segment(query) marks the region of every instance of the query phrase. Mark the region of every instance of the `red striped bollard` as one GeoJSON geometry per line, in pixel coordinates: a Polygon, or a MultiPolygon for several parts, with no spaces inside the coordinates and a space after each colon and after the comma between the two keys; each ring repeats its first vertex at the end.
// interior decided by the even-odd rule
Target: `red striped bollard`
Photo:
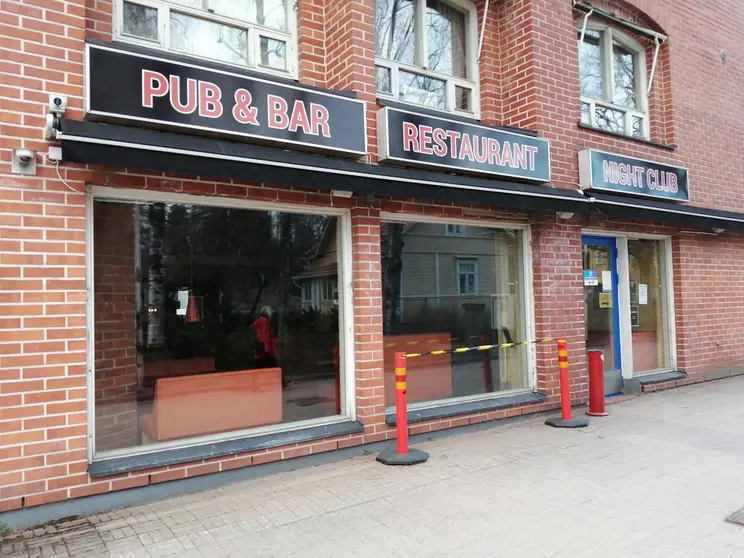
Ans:
{"type": "Polygon", "coordinates": [[[545,421],[547,425],[559,428],[576,428],[588,426],[588,420],[584,418],[572,418],[571,413],[570,386],[570,382],[568,372],[568,354],[567,341],[564,339],[557,339],[561,405],[561,418],[552,418],[545,421]]]}
{"type": "Polygon", "coordinates": [[[406,368],[406,362],[405,353],[395,352],[395,359],[396,416],[396,427],[397,435],[395,452],[391,449],[382,451],[377,457],[377,461],[387,465],[413,465],[427,461],[429,457],[427,453],[408,447],[407,393],[406,368]]]}

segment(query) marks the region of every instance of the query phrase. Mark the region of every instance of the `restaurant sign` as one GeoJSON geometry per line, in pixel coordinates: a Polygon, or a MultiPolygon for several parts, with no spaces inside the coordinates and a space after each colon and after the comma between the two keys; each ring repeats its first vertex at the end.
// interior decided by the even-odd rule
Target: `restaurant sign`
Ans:
{"type": "Polygon", "coordinates": [[[171,60],[155,55],[146,55],[101,45],[87,44],[86,49],[87,70],[86,99],[87,115],[95,119],[137,123],[158,127],[182,129],[195,133],[230,136],[249,141],[315,150],[336,152],[343,155],[360,156],[367,154],[364,101],[312,89],[222,70],[171,60]]]}
{"type": "Polygon", "coordinates": [[[378,112],[379,159],[399,164],[418,165],[469,173],[496,175],[534,182],[550,182],[550,163],[549,142],[544,139],[494,128],[385,107],[378,112]]]}
{"type": "Polygon", "coordinates": [[[599,190],[624,194],[630,194],[674,201],[689,201],[689,193],[688,172],[686,168],[673,166],[596,150],[590,149],[579,152],[579,175],[581,188],[589,190],[599,190]]]}

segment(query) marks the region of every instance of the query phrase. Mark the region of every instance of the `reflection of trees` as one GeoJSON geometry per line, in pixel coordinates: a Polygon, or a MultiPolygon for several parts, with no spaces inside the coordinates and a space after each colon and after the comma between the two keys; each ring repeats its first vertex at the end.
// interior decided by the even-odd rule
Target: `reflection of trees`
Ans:
{"type": "Polygon", "coordinates": [[[596,106],[595,111],[595,120],[598,127],[611,131],[620,133],[624,133],[624,114],[623,112],[600,106],[596,106]]]}
{"type": "Polygon", "coordinates": [[[427,0],[427,36],[429,69],[445,74],[460,77],[465,77],[465,31],[464,14],[450,7],[438,0],[427,0]]]}
{"type": "Polygon", "coordinates": [[[614,62],[614,103],[625,107],[632,108],[636,107],[635,77],[634,58],[633,54],[617,44],[613,46],[614,62]]]}
{"type": "Polygon", "coordinates": [[[581,94],[593,98],[602,98],[602,73],[601,62],[600,33],[592,30],[587,30],[584,38],[584,42],[580,44],[579,53],[579,66],[581,94]]]}
{"type": "Polygon", "coordinates": [[[127,33],[139,37],[157,39],[157,27],[158,11],[153,8],[128,3],[124,3],[123,7],[124,13],[124,21],[127,33]]]}
{"type": "Polygon", "coordinates": [[[284,42],[268,38],[261,38],[260,47],[261,64],[270,67],[285,67],[284,61],[286,57],[285,49],[286,45],[284,42]]]}
{"type": "Polygon", "coordinates": [[[409,62],[413,62],[413,35],[414,29],[413,4],[412,0],[376,0],[375,8],[376,54],[388,59],[409,62]]]}
{"type": "Polygon", "coordinates": [[[393,326],[400,321],[400,315],[401,277],[403,264],[402,259],[402,252],[404,245],[402,234],[404,225],[400,223],[386,223],[387,234],[382,234],[382,244],[381,248],[382,264],[383,304],[383,314],[385,331],[391,331],[393,326]]]}
{"type": "Polygon", "coordinates": [[[405,99],[413,101],[419,104],[436,107],[444,107],[445,103],[445,85],[443,81],[429,77],[400,71],[399,75],[401,83],[400,88],[401,94],[405,99]]]}

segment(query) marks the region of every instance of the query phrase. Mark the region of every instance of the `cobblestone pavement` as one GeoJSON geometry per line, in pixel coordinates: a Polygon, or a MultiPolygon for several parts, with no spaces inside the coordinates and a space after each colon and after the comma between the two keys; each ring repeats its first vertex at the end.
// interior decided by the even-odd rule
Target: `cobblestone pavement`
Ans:
{"type": "Polygon", "coordinates": [[[432,454],[429,463],[410,468],[384,467],[368,456],[251,480],[222,488],[18,533],[0,544],[0,556],[5,558],[48,557],[291,557],[463,556],[566,557],[586,556],[679,557],[744,557],[744,527],[725,522],[726,517],[744,505],[744,376],[650,395],[612,405],[610,417],[593,420],[589,429],[557,430],[544,426],[540,419],[460,434],[416,445],[432,454]]]}

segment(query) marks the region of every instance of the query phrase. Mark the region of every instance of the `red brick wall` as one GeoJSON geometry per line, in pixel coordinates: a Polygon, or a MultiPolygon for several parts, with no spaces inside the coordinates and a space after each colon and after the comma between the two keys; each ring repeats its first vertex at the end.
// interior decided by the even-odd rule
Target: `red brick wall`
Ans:
{"type": "Polygon", "coordinates": [[[94,353],[95,381],[95,451],[102,451],[130,447],[138,444],[137,387],[137,358],[135,280],[135,253],[134,208],[131,204],[96,203],[94,215],[94,316],[95,338],[94,353]]]}
{"type": "MultiPolygon", "coordinates": [[[[111,2],[106,0],[0,0],[0,448],[0,511],[262,463],[393,437],[383,417],[382,330],[379,255],[379,211],[355,200],[333,200],[336,206],[352,207],[355,353],[358,416],[365,426],[363,434],[93,480],[86,474],[85,198],[79,193],[88,184],[328,206],[328,193],[258,184],[239,184],[115,169],[85,169],[62,163],[59,170],[74,191],[65,186],[40,155],[37,177],[10,174],[11,149],[24,146],[45,152],[50,143],[43,140],[42,129],[49,92],[66,94],[70,102],[66,117],[82,118],[84,38],[111,38],[111,2]]],[[[554,187],[577,188],[576,151],[592,147],[689,166],[695,204],[744,211],[741,189],[742,159],[737,152],[744,130],[740,113],[742,68],[735,63],[744,53],[734,17],[739,3],[723,0],[713,7],[692,1],[644,0],[615,4],[624,14],[651,23],[671,37],[663,49],[652,96],[653,139],[679,144],[675,151],[579,128],[576,14],[568,2],[556,0],[503,0],[491,6],[480,73],[484,121],[532,128],[552,141],[554,187]],[[730,52],[727,63],[719,58],[721,46],[730,52]]],[[[539,336],[563,335],[569,339],[574,399],[581,402],[586,396],[580,245],[581,226],[592,225],[622,231],[673,234],[679,365],[699,376],[717,368],[742,365],[744,332],[741,319],[742,235],[700,236],[642,223],[615,223],[592,218],[557,221],[554,214],[529,215],[491,208],[420,203],[399,199],[381,201],[382,210],[498,221],[532,221],[536,329],[539,336]]],[[[302,83],[356,91],[367,104],[371,153],[376,154],[374,70],[373,0],[300,0],[299,72],[302,83]]],[[[556,407],[556,360],[549,345],[538,348],[538,388],[550,394],[549,404],[428,422],[412,426],[411,433],[423,432],[556,407]]]]}

